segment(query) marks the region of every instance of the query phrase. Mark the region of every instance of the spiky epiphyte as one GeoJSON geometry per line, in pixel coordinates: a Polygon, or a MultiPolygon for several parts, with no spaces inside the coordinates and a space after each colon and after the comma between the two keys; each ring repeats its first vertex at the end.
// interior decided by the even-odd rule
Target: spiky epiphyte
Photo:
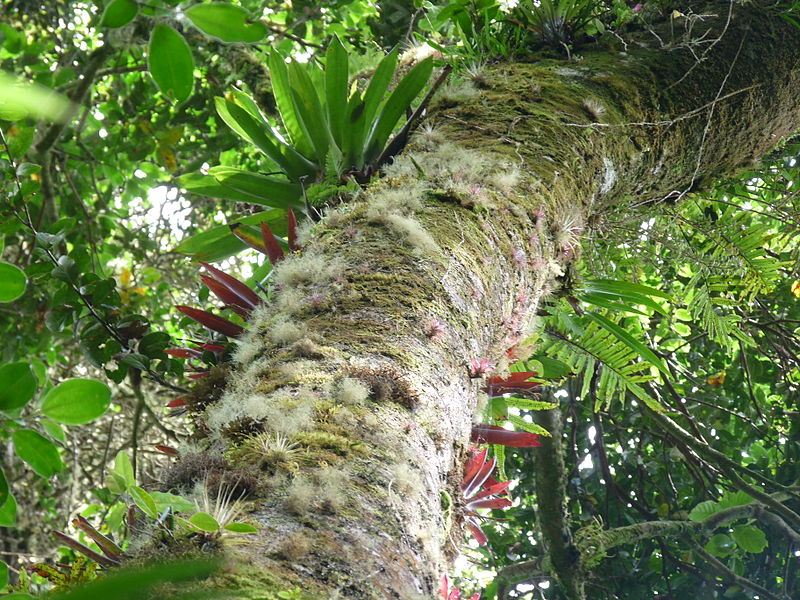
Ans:
{"type": "Polygon", "coordinates": [[[262,433],[249,436],[237,447],[230,451],[231,458],[243,461],[260,466],[266,466],[270,467],[291,465],[301,450],[299,444],[293,442],[286,436],[279,434],[262,433]]]}
{"type": "Polygon", "coordinates": [[[465,504],[464,518],[466,526],[474,536],[479,545],[485,545],[488,540],[480,525],[481,516],[476,511],[480,509],[506,508],[512,504],[510,499],[497,497],[504,494],[511,482],[498,482],[490,476],[496,465],[496,458],[487,462],[488,449],[478,450],[474,448],[470,450],[470,457],[466,463],[461,486],[465,504]]]}
{"type": "Polygon", "coordinates": [[[219,525],[221,531],[225,527],[244,515],[244,508],[241,501],[242,495],[236,495],[236,488],[232,486],[219,485],[215,494],[211,494],[207,480],[197,485],[195,503],[198,511],[203,512],[213,517],[219,525]]]}

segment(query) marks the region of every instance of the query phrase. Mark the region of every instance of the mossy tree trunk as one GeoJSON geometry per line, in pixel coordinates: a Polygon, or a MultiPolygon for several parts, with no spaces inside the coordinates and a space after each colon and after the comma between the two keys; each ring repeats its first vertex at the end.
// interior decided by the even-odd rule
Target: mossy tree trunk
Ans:
{"type": "MultiPolygon", "coordinates": [[[[333,209],[309,231],[304,249],[276,268],[273,302],[253,316],[224,395],[209,406],[204,418],[211,439],[228,454],[234,472],[255,463],[267,479],[249,502],[250,516],[261,524],[260,532],[229,546],[239,565],[220,582],[238,587],[243,597],[272,598],[280,590],[300,589],[303,598],[431,599],[462,539],[460,482],[470,432],[481,395],[481,378],[470,372],[470,361],[485,359],[502,369],[512,349],[531,328],[540,301],[567,285],[582,235],[609,206],[633,199],[638,203],[675,201],[687,192],[758,158],[798,127],[800,97],[799,32],[761,10],[736,6],[729,21],[727,2],[709,10],[719,16],[696,23],[691,36],[720,41],[696,47],[704,60],[696,62],[688,38],[664,50],[649,33],[622,54],[581,48],[582,61],[544,59],[526,63],[501,63],[486,69],[478,89],[457,101],[439,103],[430,125],[371,189],[333,209]],[[267,432],[257,448],[253,434],[267,432]],[[282,436],[300,446],[286,448],[282,436]]],[[[563,503],[564,485],[536,490],[542,500],[541,518],[559,522],[543,531],[551,568],[570,598],[583,599],[583,566],[571,547],[563,503]]],[[[537,465],[547,460],[546,452],[537,452],[537,465]]]]}

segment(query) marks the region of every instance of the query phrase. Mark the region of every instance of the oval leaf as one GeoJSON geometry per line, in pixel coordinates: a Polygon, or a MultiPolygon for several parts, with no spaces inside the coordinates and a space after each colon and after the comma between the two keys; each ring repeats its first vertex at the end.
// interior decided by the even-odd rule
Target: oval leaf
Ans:
{"type": "Polygon", "coordinates": [[[13,495],[9,494],[4,504],[0,505],[0,527],[16,527],[17,504],[13,495]]]}
{"type": "Polygon", "coordinates": [[[153,29],[148,48],[148,69],[162,94],[175,98],[178,102],[182,102],[189,98],[192,92],[194,80],[194,63],[191,51],[183,36],[166,24],[159,24],[153,29]]]}
{"type": "Polygon", "coordinates": [[[197,512],[191,516],[188,520],[192,525],[198,529],[209,532],[217,532],[220,528],[219,524],[215,518],[209,514],[204,512],[197,512]]]}
{"type": "Polygon", "coordinates": [[[53,476],[64,468],[58,449],[52,442],[37,432],[29,429],[22,429],[14,432],[12,438],[17,455],[39,475],[46,478],[53,476]]]}
{"type": "Polygon", "coordinates": [[[0,302],[11,302],[19,298],[25,292],[27,281],[25,273],[20,269],[14,265],[0,261],[0,302]]]}
{"type": "Polygon", "coordinates": [[[738,525],[733,528],[732,536],[739,547],[748,552],[753,553],[759,553],[763,551],[768,544],[765,534],[761,529],[752,525],[738,525]]]}
{"type": "Polygon", "coordinates": [[[3,471],[0,467],[0,506],[4,505],[7,501],[9,497],[9,489],[8,484],[3,471]]]}
{"type": "Polygon", "coordinates": [[[225,530],[230,531],[236,533],[257,533],[259,529],[254,526],[246,523],[238,522],[232,522],[224,527],[225,530]]]}
{"type": "Polygon", "coordinates": [[[7,411],[20,408],[33,398],[37,385],[36,378],[28,363],[24,362],[5,364],[0,369],[0,411],[7,411]]]}
{"type": "Polygon", "coordinates": [[[54,421],[69,425],[81,425],[94,420],[106,412],[110,403],[111,397],[110,389],[103,383],[95,380],[83,379],[73,379],[63,382],[49,391],[44,400],[41,410],[46,416],[54,421]]]}
{"type": "Polygon", "coordinates": [[[133,0],[114,0],[107,5],[103,14],[100,25],[105,27],[114,28],[123,27],[132,21],[136,16],[138,12],[138,4],[133,0]]]}
{"type": "Polygon", "coordinates": [[[215,37],[224,42],[238,42],[251,43],[258,42],[266,36],[267,32],[266,26],[260,21],[252,19],[245,9],[231,4],[216,2],[201,4],[196,4],[186,9],[184,14],[190,19],[193,25],[208,35],[215,37]]]}
{"type": "Polygon", "coordinates": [[[132,486],[127,490],[137,507],[141,509],[148,517],[155,519],[159,517],[158,509],[155,501],[149,493],[137,486],[132,486]]]}

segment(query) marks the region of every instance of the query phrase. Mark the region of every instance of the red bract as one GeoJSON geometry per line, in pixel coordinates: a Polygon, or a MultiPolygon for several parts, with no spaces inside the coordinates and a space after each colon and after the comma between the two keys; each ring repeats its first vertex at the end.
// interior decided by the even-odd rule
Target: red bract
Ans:
{"type": "Polygon", "coordinates": [[[211,275],[201,275],[201,280],[217,297],[238,314],[246,319],[254,308],[261,303],[261,299],[244,283],[207,263],[201,262],[211,275]]]}
{"type": "MultiPolygon", "coordinates": [[[[443,575],[440,584],[440,595],[445,600],[461,600],[460,592],[459,588],[450,589],[447,575],[443,575]]],[[[479,600],[479,593],[475,593],[467,600],[479,600]]]]}
{"type": "Polygon", "coordinates": [[[154,446],[158,451],[168,455],[178,455],[178,451],[176,449],[169,446],[163,445],[154,445],[154,446]]]}
{"type": "Polygon", "coordinates": [[[288,233],[287,238],[289,249],[292,251],[297,251],[301,249],[297,242],[297,221],[294,213],[291,208],[287,208],[287,213],[288,233]]]}
{"type": "Polygon", "coordinates": [[[497,426],[486,424],[480,424],[473,426],[470,439],[473,443],[494,444],[515,447],[535,447],[543,445],[538,441],[538,435],[532,433],[526,432],[511,431],[497,426]]]}
{"type": "Polygon", "coordinates": [[[240,326],[228,320],[203,310],[198,309],[182,305],[177,305],[176,308],[187,316],[208,328],[214,331],[230,337],[238,337],[243,333],[244,329],[240,326]]]}
{"type": "Polygon", "coordinates": [[[534,388],[539,387],[541,383],[527,380],[536,376],[536,372],[513,372],[506,377],[494,376],[489,378],[484,389],[489,396],[494,397],[506,393],[512,393],[523,394],[530,393],[534,388]]]}
{"type": "Polygon", "coordinates": [[[487,508],[491,509],[506,508],[512,504],[510,499],[497,497],[504,495],[511,481],[502,482],[490,481],[490,476],[496,465],[496,459],[487,462],[488,449],[479,450],[471,449],[471,455],[466,464],[461,486],[466,505],[465,514],[465,524],[480,545],[487,544],[487,539],[480,525],[481,516],[475,510],[487,508]]]}
{"type": "Polygon", "coordinates": [[[168,408],[175,408],[179,407],[184,406],[187,404],[186,399],[185,397],[179,397],[164,405],[168,408]]]}
{"type": "Polygon", "coordinates": [[[187,359],[196,358],[198,359],[202,357],[202,352],[194,349],[184,348],[170,348],[163,351],[167,354],[174,357],[187,359]]]}

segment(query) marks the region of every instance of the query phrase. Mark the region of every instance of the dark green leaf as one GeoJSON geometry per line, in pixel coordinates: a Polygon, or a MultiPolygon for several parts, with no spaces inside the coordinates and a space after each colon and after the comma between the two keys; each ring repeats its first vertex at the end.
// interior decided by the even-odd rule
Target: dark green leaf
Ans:
{"type": "Polygon", "coordinates": [[[88,423],[105,413],[111,401],[111,391],[104,383],[94,380],[76,378],[65,381],[49,391],[45,398],[41,408],[42,412],[49,418],[57,422],[70,425],[78,425],[88,423]]]}
{"type": "Polygon", "coordinates": [[[171,339],[170,335],[164,332],[153,332],[144,336],[138,343],[138,349],[140,353],[151,359],[163,358],[163,350],[169,347],[171,343],[171,339]]]}
{"type": "Polygon", "coordinates": [[[267,32],[266,26],[258,20],[252,19],[245,9],[239,6],[218,2],[196,4],[187,8],[184,13],[198,29],[209,35],[217,38],[224,42],[236,42],[251,43],[258,42],[266,36],[267,32]]]}
{"type": "Polygon", "coordinates": [[[36,377],[27,362],[17,362],[3,365],[0,369],[0,411],[8,411],[21,408],[33,398],[37,385],[36,377]]]}
{"type": "Polygon", "coordinates": [[[39,475],[45,478],[51,477],[62,470],[64,466],[57,447],[49,440],[37,432],[30,429],[15,430],[12,436],[16,454],[39,475]]]}
{"type": "Polygon", "coordinates": [[[194,83],[194,63],[191,50],[182,35],[166,24],[157,24],[153,29],[148,48],[148,70],[155,81],[160,91],[167,96],[175,99],[179,102],[183,102],[191,96],[194,83]]]}

